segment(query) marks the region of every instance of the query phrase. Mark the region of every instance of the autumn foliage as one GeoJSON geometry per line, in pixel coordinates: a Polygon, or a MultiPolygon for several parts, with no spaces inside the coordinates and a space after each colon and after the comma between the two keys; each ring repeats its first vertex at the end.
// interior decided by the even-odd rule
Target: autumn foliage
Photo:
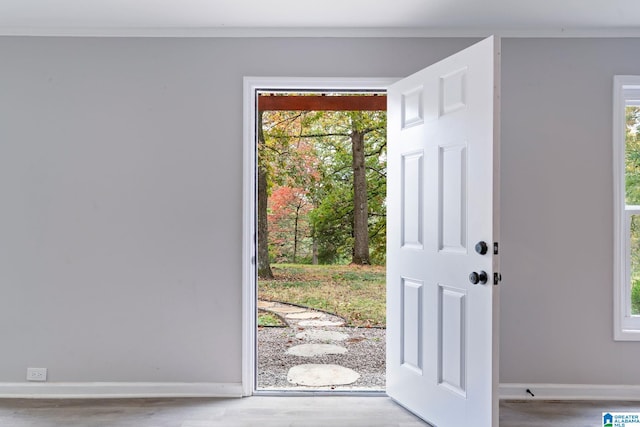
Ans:
{"type": "Polygon", "coordinates": [[[386,225],[385,197],[386,189],[386,113],[382,111],[341,112],[331,111],[265,111],[261,114],[262,138],[258,147],[258,167],[265,172],[266,180],[263,184],[268,194],[266,214],[267,229],[257,230],[268,236],[269,262],[324,264],[339,263],[384,264],[386,225]]]}

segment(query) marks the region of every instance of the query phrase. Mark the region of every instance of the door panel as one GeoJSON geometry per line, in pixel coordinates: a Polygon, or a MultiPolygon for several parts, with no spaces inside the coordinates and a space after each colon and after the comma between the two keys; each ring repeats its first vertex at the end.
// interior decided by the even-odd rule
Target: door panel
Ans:
{"type": "Polygon", "coordinates": [[[439,189],[441,201],[440,206],[438,231],[441,251],[466,253],[466,226],[467,208],[466,191],[467,187],[466,176],[466,144],[439,146],[439,168],[440,172],[439,183],[439,189]]]}
{"type": "Polygon", "coordinates": [[[437,427],[496,427],[498,421],[497,396],[497,351],[498,287],[493,285],[493,273],[498,271],[498,255],[491,252],[482,255],[474,250],[476,243],[484,241],[490,249],[498,236],[498,82],[498,41],[491,37],[393,85],[388,90],[388,191],[387,294],[387,392],[396,401],[437,427]],[[471,284],[469,274],[486,272],[486,283],[471,284]]]}
{"type": "Polygon", "coordinates": [[[422,152],[417,152],[402,155],[402,230],[402,247],[409,248],[422,249],[423,245],[423,214],[424,209],[423,188],[423,167],[424,157],[422,152]]]}
{"type": "Polygon", "coordinates": [[[401,362],[402,366],[413,370],[420,375],[422,374],[422,339],[423,333],[422,328],[422,322],[414,320],[423,318],[422,293],[424,285],[420,282],[403,278],[402,299],[402,333],[401,337],[402,345],[401,362]]]}
{"type": "Polygon", "coordinates": [[[466,361],[465,348],[466,344],[465,329],[465,322],[466,309],[465,304],[466,292],[460,289],[439,285],[439,308],[440,314],[438,331],[440,340],[438,364],[439,368],[438,383],[444,387],[448,388],[464,397],[466,396],[466,388],[465,383],[466,361]]]}

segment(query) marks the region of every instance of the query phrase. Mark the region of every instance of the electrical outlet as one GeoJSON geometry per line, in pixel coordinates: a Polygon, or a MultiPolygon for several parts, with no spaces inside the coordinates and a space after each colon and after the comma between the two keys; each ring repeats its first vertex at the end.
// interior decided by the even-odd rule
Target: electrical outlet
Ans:
{"type": "Polygon", "coordinates": [[[27,371],[27,380],[30,381],[46,381],[47,379],[47,368],[28,368],[27,371]]]}

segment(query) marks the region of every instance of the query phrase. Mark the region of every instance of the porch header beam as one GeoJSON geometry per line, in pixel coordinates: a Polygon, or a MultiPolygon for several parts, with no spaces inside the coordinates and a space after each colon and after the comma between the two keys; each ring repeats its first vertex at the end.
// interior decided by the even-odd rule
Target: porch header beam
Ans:
{"type": "Polygon", "coordinates": [[[299,96],[281,95],[264,95],[260,94],[258,98],[258,110],[263,111],[386,111],[387,107],[387,100],[386,95],[325,96],[319,95],[299,96]]]}

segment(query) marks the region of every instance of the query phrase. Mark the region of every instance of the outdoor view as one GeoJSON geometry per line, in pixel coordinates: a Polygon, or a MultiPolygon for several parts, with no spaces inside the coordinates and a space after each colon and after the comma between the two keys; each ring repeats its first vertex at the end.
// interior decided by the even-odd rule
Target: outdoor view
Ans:
{"type": "MultiPolygon", "coordinates": [[[[386,158],[386,110],[342,110],[334,105],[323,110],[282,110],[258,109],[258,130],[258,389],[383,389],[385,384],[385,352],[386,158]]],[[[277,93],[260,96],[320,96],[316,93],[295,94],[277,93]]],[[[322,97],[342,96],[346,94],[326,93],[322,97]]],[[[385,96],[370,94],[347,94],[351,96],[385,96]]]]}
{"type": "MultiPolygon", "coordinates": [[[[627,125],[626,140],[626,151],[625,155],[626,165],[626,199],[625,204],[628,206],[640,206],[640,107],[636,106],[626,106],[626,121],[627,125]]],[[[631,311],[632,315],[640,315],[640,220],[639,215],[632,215],[630,224],[631,232],[631,237],[630,241],[631,247],[631,311]]]]}

